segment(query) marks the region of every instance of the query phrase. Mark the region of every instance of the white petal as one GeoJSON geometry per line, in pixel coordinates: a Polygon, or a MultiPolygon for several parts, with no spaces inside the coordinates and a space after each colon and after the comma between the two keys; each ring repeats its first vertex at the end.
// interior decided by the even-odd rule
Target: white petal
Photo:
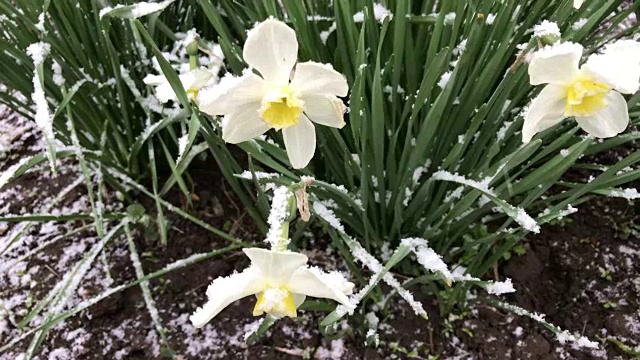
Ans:
{"type": "Polygon", "coordinates": [[[332,95],[305,95],[301,97],[304,102],[304,114],[313,122],[323,125],[336,128],[342,128],[345,124],[344,117],[345,107],[342,100],[332,95]]]}
{"type": "Polygon", "coordinates": [[[300,305],[302,305],[306,299],[306,295],[295,293],[293,293],[294,302],[296,309],[300,307],[300,305]]]}
{"type": "Polygon", "coordinates": [[[627,55],[631,56],[640,62],[640,41],[636,40],[626,39],[621,39],[623,40],[618,40],[610,44],[606,45],[603,52],[607,54],[619,53],[622,55],[627,55]]]}
{"type": "Polygon", "coordinates": [[[226,307],[233,302],[244,297],[258,293],[264,290],[265,286],[260,276],[260,271],[255,267],[249,267],[242,272],[234,274],[228,277],[223,277],[215,279],[210,285],[207,290],[208,301],[203,307],[199,308],[190,316],[190,320],[196,328],[202,327],[226,307]]]}
{"type": "Polygon", "coordinates": [[[622,93],[628,94],[632,94],[640,89],[640,43],[632,40],[622,40],[607,46],[602,54],[595,54],[590,56],[583,67],[583,71],[599,82],[606,84],[612,88],[622,93]]]}
{"type": "Polygon", "coordinates": [[[584,2],[584,0],[574,0],[573,4],[574,8],[579,9],[582,5],[584,2]]]}
{"type": "Polygon", "coordinates": [[[531,85],[549,84],[564,85],[572,82],[579,74],[579,62],[582,55],[583,47],[579,44],[569,42],[565,42],[558,45],[548,46],[538,51],[534,54],[528,69],[530,80],[531,85]]]}
{"type": "Polygon", "coordinates": [[[200,91],[198,97],[198,104],[201,111],[214,116],[227,114],[245,106],[250,103],[255,102],[260,102],[264,94],[264,81],[258,76],[252,73],[247,73],[240,77],[227,76],[223,77],[219,83],[213,86],[200,91]]]}
{"type": "Polygon", "coordinates": [[[301,268],[295,272],[288,285],[291,292],[318,298],[332,299],[353,310],[353,306],[346,294],[346,289],[350,294],[354,284],[344,281],[342,285],[331,280],[328,274],[324,273],[318,268],[312,267],[310,268],[301,268]]]}
{"type": "Polygon", "coordinates": [[[263,277],[269,279],[277,286],[286,284],[297,269],[306,264],[308,258],[303,254],[287,251],[283,252],[275,251],[259,248],[245,248],[243,250],[250,259],[252,263],[260,270],[263,277]]]}
{"type": "Polygon", "coordinates": [[[193,70],[186,74],[180,75],[180,79],[182,83],[185,90],[190,90],[197,91],[206,85],[213,76],[212,72],[205,68],[199,68],[193,70]]]}
{"type": "Polygon", "coordinates": [[[243,58],[249,65],[259,71],[263,78],[268,81],[273,83],[282,84],[288,83],[290,74],[297,60],[298,44],[295,31],[282,22],[272,19],[268,19],[250,30],[243,50],[243,58]]]}
{"type": "Polygon", "coordinates": [[[235,144],[250,140],[264,133],[269,130],[270,126],[260,119],[258,111],[261,106],[259,102],[255,102],[246,104],[225,116],[222,122],[223,141],[230,143],[235,144]]]}
{"type": "Polygon", "coordinates": [[[298,169],[306,167],[312,158],[315,152],[316,144],[315,128],[311,121],[305,116],[301,116],[298,124],[284,129],[282,130],[286,149],[289,160],[293,168],[298,169]]]}
{"type": "Polygon", "coordinates": [[[169,82],[165,82],[156,86],[155,91],[155,95],[158,100],[163,103],[166,103],[171,100],[177,100],[177,97],[174,91],[169,82]]]}
{"type": "Polygon", "coordinates": [[[563,87],[555,85],[547,85],[533,101],[530,106],[525,117],[523,127],[522,134],[524,143],[528,143],[534,135],[557,124],[564,119],[564,115],[566,100],[566,91],[563,87]]]}
{"type": "Polygon", "coordinates": [[[294,78],[291,83],[292,88],[304,95],[305,94],[324,94],[342,97],[346,96],[348,92],[348,85],[345,76],[333,69],[332,65],[313,62],[300,63],[296,66],[294,78]]]}
{"type": "Polygon", "coordinates": [[[163,75],[156,75],[148,74],[143,80],[143,82],[147,85],[160,85],[160,84],[168,82],[165,76],[163,75]]]}
{"type": "Polygon", "coordinates": [[[576,117],[576,120],[582,129],[594,136],[601,138],[607,138],[615,136],[625,130],[629,123],[629,115],[626,101],[622,95],[615,91],[612,91],[606,96],[607,106],[598,111],[592,117],[576,117]]]}

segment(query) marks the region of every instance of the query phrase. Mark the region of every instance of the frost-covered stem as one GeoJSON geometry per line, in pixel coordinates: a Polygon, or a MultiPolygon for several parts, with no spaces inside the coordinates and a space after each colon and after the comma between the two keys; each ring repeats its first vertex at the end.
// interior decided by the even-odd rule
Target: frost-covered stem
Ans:
{"type": "MultiPolygon", "coordinates": [[[[102,165],[99,163],[96,170],[97,174],[97,201],[96,205],[95,214],[98,220],[102,222],[104,218],[104,200],[103,196],[104,186],[104,180],[102,172],[102,165]]],[[[101,252],[101,260],[103,264],[106,276],[109,281],[113,281],[113,278],[110,272],[109,266],[107,258],[106,252],[101,252]]]]}
{"type": "Polygon", "coordinates": [[[271,245],[271,249],[275,251],[286,251],[290,242],[289,235],[289,225],[292,216],[296,215],[296,202],[289,187],[281,186],[274,190],[274,193],[270,212],[267,220],[269,227],[265,241],[271,245]]]}
{"type": "MultiPolygon", "coordinates": [[[[70,109],[67,105],[67,113],[68,121],[67,125],[70,132],[72,142],[75,149],[87,189],[89,199],[92,210],[92,215],[94,219],[96,230],[98,237],[102,239],[104,235],[102,206],[102,202],[96,203],[93,189],[92,180],[86,162],[82,153],[82,149],[74,126],[72,114],[70,109]]],[[[63,84],[62,91],[64,97],[66,94],[66,88],[63,84]]]]}
{"type": "Polygon", "coordinates": [[[290,224],[287,220],[285,222],[281,224],[281,235],[280,240],[277,244],[273,249],[273,250],[278,251],[286,251],[288,246],[289,228],[290,224]]]}
{"type": "MultiPolygon", "coordinates": [[[[370,269],[374,274],[371,278],[369,285],[362,291],[352,296],[351,301],[354,306],[357,306],[364,296],[368,294],[370,290],[382,280],[398,292],[398,293],[412,308],[416,314],[426,319],[428,316],[421,303],[415,300],[410,292],[403,288],[388,270],[406,257],[411,250],[408,246],[400,246],[394,253],[384,266],[354,239],[348,236],[342,224],[333,211],[320,202],[316,201],[313,205],[315,213],[323,219],[328,224],[338,232],[351,251],[354,258],[359,261],[366,267],[370,269]]],[[[344,306],[339,306],[336,310],[340,317],[344,315],[346,310],[344,306]]]]}
{"type": "Polygon", "coordinates": [[[291,196],[292,192],[289,188],[288,208],[287,213],[287,219],[281,224],[282,231],[280,240],[278,244],[278,251],[286,251],[288,246],[290,242],[289,234],[290,226],[290,222],[296,218],[297,214],[297,205],[295,196],[291,196]]]}
{"type": "MultiPolygon", "coordinates": [[[[164,345],[168,347],[166,336],[166,332],[163,326],[149,286],[149,282],[146,280],[142,280],[139,285],[142,291],[144,300],[148,311],[151,318],[154,323],[156,330],[160,336],[164,345]]],[[[129,247],[131,260],[134,266],[136,274],[138,280],[144,279],[145,276],[131,232],[129,225],[126,222],[124,228],[129,247]]]]}
{"type": "Polygon", "coordinates": [[[287,209],[287,216],[285,221],[280,224],[280,235],[276,244],[272,248],[273,250],[278,251],[287,251],[288,246],[290,242],[289,235],[290,224],[291,218],[291,214],[294,214],[295,218],[295,198],[289,194],[289,197],[287,209]],[[291,205],[293,202],[293,212],[291,205]]]}
{"type": "Polygon", "coordinates": [[[541,324],[546,328],[553,332],[556,336],[556,340],[562,344],[571,343],[573,348],[583,348],[598,349],[599,345],[597,342],[589,340],[588,338],[579,334],[571,334],[570,332],[550,323],[545,320],[545,315],[529,311],[520,307],[490,298],[483,298],[481,300],[493,305],[521,316],[526,316],[541,324]]]}
{"type": "Polygon", "coordinates": [[[32,99],[35,106],[35,113],[34,120],[41,131],[45,140],[47,147],[47,156],[49,160],[51,169],[54,175],[56,175],[56,160],[55,137],[53,129],[53,117],[49,109],[49,105],[47,101],[44,89],[43,66],[44,62],[50,51],[50,47],[49,43],[39,42],[30,45],[27,49],[27,54],[32,58],[34,67],[34,75],[32,80],[33,84],[33,90],[32,99]]]}

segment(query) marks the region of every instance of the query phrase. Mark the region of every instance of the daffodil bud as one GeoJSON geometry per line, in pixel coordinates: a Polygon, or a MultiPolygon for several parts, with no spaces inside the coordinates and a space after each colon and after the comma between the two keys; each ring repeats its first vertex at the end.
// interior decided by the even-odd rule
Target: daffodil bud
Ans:
{"type": "Polygon", "coordinates": [[[545,20],[533,27],[534,36],[539,40],[542,45],[553,45],[561,39],[561,33],[557,23],[545,20]]]}
{"type": "Polygon", "coordinates": [[[188,56],[197,56],[199,48],[197,39],[196,40],[195,37],[193,41],[186,45],[186,51],[188,56]]]}
{"type": "Polygon", "coordinates": [[[559,35],[552,34],[549,34],[541,37],[539,39],[543,45],[553,45],[562,39],[561,38],[559,35]]]}

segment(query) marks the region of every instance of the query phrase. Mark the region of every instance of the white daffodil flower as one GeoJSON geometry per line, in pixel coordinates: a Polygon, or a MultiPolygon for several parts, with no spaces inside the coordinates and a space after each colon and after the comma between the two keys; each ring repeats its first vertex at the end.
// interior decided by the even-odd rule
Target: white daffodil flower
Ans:
{"type": "Polygon", "coordinates": [[[242,272],[225,277],[215,279],[207,289],[208,302],[191,315],[190,319],[195,327],[202,327],[232,302],[250,295],[257,295],[257,301],[253,310],[253,315],[258,316],[267,313],[277,317],[297,317],[297,309],[304,301],[307,296],[332,299],[351,309],[354,308],[347,295],[352,293],[354,284],[345,280],[343,276],[337,272],[327,273],[315,267],[306,266],[308,258],[303,254],[287,251],[275,251],[258,248],[247,248],[243,250],[251,261],[251,265],[242,272]]]}
{"type": "Polygon", "coordinates": [[[339,98],[348,95],[348,85],[344,76],[333,69],[330,65],[311,62],[298,63],[296,67],[298,47],[295,31],[280,21],[270,19],[261,23],[249,32],[243,51],[244,60],[254,69],[258,71],[261,77],[249,71],[239,78],[202,91],[198,98],[200,109],[213,116],[224,115],[222,123],[223,140],[230,143],[238,143],[252,139],[271,129],[282,130],[285,144],[291,165],[295,168],[304,168],[313,157],[316,146],[315,128],[312,122],[330,127],[341,128],[345,125],[344,118],[345,106],[339,98]]]}
{"type": "Polygon", "coordinates": [[[543,48],[535,53],[529,66],[530,84],[535,85],[548,84],[532,102],[526,114],[523,127],[523,142],[528,143],[535,134],[556,125],[566,117],[574,117],[581,128],[593,136],[603,138],[613,137],[625,130],[629,122],[627,103],[621,93],[634,94],[640,87],[640,44],[632,40],[624,40],[607,46],[601,54],[592,54],[580,68],[579,64],[584,49],[581,45],[569,42],[543,48]]]}
{"type": "MultiPolygon", "coordinates": [[[[206,68],[202,67],[190,71],[186,73],[179,75],[180,80],[190,100],[192,100],[196,98],[200,90],[210,82],[215,76],[214,72],[206,68]]],[[[163,103],[166,103],[171,100],[177,101],[177,97],[165,75],[154,75],[148,74],[143,80],[144,83],[151,86],[155,86],[155,95],[158,100],[163,103]]]]}

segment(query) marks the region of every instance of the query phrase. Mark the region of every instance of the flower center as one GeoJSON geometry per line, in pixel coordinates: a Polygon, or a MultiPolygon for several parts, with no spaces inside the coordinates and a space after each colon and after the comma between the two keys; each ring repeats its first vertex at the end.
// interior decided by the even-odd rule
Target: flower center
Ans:
{"type": "Polygon", "coordinates": [[[199,89],[187,89],[186,92],[189,99],[197,99],[198,93],[199,93],[199,89]]]}
{"type": "Polygon", "coordinates": [[[567,88],[567,98],[565,108],[565,116],[579,116],[583,117],[588,116],[592,116],[598,110],[606,106],[607,104],[605,97],[609,93],[610,89],[607,85],[596,82],[590,79],[581,78],[577,80],[567,88]]]}
{"type": "Polygon", "coordinates": [[[258,294],[256,303],[252,315],[257,316],[267,313],[280,317],[284,316],[295,317],[297,316],[297,311],[294,300],[293,294],[287,289],[283,287],[272,287],[258,294]]]}
{"type": "Polygon", "coordinates": [[[291,89],[287,84],[273,89],[267,92],[262,101],[262,106],[259,111],[260,118],[270,126],[278,130],[295,125],[297,124],[303,109],[303,102],[291,89]]]}

